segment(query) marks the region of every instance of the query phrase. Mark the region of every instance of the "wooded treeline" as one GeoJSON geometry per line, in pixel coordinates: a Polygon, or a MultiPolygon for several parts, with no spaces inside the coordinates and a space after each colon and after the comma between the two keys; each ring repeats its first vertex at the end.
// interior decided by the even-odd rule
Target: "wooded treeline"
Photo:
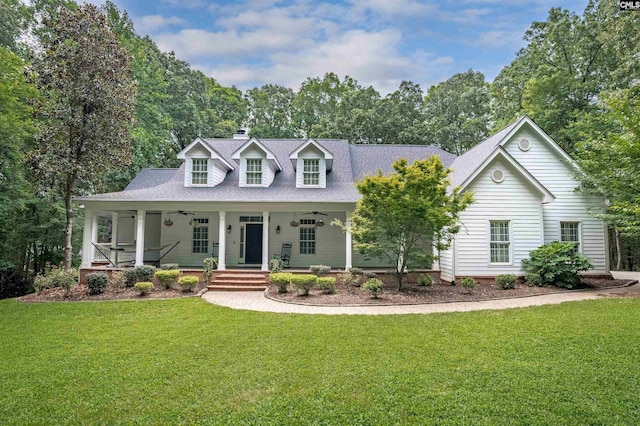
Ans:
{"type": "MultiPolygon", "coordinates": [[[[609,197],[611,209],[603,216],[612,226],[614,263],[623,268],[640,268],[638,241],[640,233],[640,178],[637,166],[640,155],[640,59],[640,13],[619,11],[617,0],[591,1],[581,16],[558,8],[551,9],[545,22],[534,22],[524,36],[527,44],[490,84],[481,73],[472,70],[454,75],[424,92],[419,85],[406,80],[393,92],[383,96],[371,86],[365,87],[349,76],[342,78],[332,73],[304,80],[297,90],[271,84],[243,92],[235,87],[226,87],[170,54],[161,52],[151,38],[138,36],[128,15],[108,2],[100,9],[107,29],[116,35],[118,45],[128,53],[127,71],[135,84],[135,106],[127,123],[128,161],[116,162],[78,181],[74,194],[119,191],[144,167],[177,167],[176,154],[196,137],[229,137],[240,127],[250,128],[250,136],[276,138],[309,137],[345,138],[354,143],[433,144],[459,155],[491,133],[526,113],[575,158],[584,172],[579,176],[586,190],[609,197]]],[[[43,268],[45,262],[60,263],[63,254],[65,214],[61,191],[35,173],[44,164],[33,159],[51,125],[43,111],[53,95],[46,90],[40,66],[49,53],[62,10],[77,10],[78,4],[68,0],[36,0],[26,6],[18,0],[2,0],[0,7],[0,228],[0,268],[29,276],[43,268]]],[[[81,232],[74,232],[74,249],[80,248],[81,232]]],[[[75,220],[77,229],[83,220],[75,220]]]]}

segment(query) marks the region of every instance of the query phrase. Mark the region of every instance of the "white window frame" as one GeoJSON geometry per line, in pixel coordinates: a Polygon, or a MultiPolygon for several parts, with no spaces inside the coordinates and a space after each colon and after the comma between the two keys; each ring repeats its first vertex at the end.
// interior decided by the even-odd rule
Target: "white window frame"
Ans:
{"type": "Polygon", "coordinates": [[[204,186],[208,185],[209,164],[209,160],[206,158],[191,158],[191,185],[196,186],[204,186]],[[202,179],[204,176],[204,182],[197,182],[197,180],[202,179]]]}
{"type": "Polygon", "coordinates": [[[316,237],[316,226],[301,226],[299,229],[299,249],[300,255],[316,255],[317,250],[316,249],[317,242],[316,237]],[[312,235],[313,239],[307,238],[303,239],[303,233],[306,236],[312,235]]]}
{"type": "Polygon", "coordinates": [[[559,236],[558,240],[562,242],[572,242],[576,244],[576,253],[582,253],[582,236],[581,222],[576,220],[568,220],[564,221],[559,221],[559,236]],[[577,240],[565,240],[564,238],[565,234],[563,232],[563,225],[576,225],[576,230],[575,228],[577,240]]]}
{"type": "Polygon", "coordinates": [[[264,173],[263,172],[264,162],[262,158],[246,158],[245,183],[246,186],[262,186],[264,173]],[[259,170],[253,168],[253,164],[254,165],[256,161],[259,166],[259,170]],[[255,182],[259,177],[259,182],[255,182]],[[250,168],[250,164],[252,165],[250,168]]]}
{"type": "Polygon", "coordinates": [[[192,243],[192,254],[205,254],[209,253],[209,218],[193,218],[192,243]]]}
{"type": "Polygon", "coordinates": [[[302,184],[306,187],[316,187],[320,185],[320,159],[316,158],[303,158],[302,184]],[[306,181],[309,177],[310,182],[306,181]]]}
{"type": "Polygon", "coordinates": [[[512,221],[507,219],[493,219],[489,221],[488,230],[488,245],[489,265],[512,265],[513,261],[512,238],[512,221]],[[501,239],[493,240],[493,235],[492,228],[494,224],[507,224],[506,240],[501,239]],[[492,249],[507,246],[508,259],[506,262],[493,260],[492,249]]]}

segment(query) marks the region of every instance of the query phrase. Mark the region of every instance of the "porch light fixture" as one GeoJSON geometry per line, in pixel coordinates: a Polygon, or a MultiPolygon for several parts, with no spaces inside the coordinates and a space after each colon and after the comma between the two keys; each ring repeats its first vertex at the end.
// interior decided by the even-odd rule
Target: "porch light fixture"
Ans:
{"type": "Polygon", "coordinates": [[[281,230],[281,227],[278,225],[276,228],[276,234],[280,234],[281,230]]]}
{"type": "Polygon", "coordinates": [[[167,219],[165,219],[164,224],[165,226],[169,227],[173,225],[173,221],[169,218],[167,219]]]}
{"type": "Polygon", "coordinates": [[[227,227],[227,233],[228,233],[230,234],[232,230],[232,226],[229,224],[227,227]]]}

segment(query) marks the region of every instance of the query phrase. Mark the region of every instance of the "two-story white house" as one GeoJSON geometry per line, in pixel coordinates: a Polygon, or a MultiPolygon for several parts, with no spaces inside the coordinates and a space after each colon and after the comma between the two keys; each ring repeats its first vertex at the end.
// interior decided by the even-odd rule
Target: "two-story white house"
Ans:
{"type": "MultiPolygon", "coordinates": [[[[335,268],[364,267],[391,267],[380,260],[366,260],[353,251],[351,235],[330,224],[336,218],[347,224],[359,196],[354,184],[367,174],[392,171],[392,163],[399,158],[414,160],[438,155],[445,165],[453,169],[451,184],[474,193],[475,202],[460,215],[462,229],[452,242],[450,249],[440,254],[441,277],[448,281],[457,276],[493,276],[504,273],[521,273],[521,260],[528,257],[529,251],[554,240],[573,241],[581,252],[592,260],[595,274],[608,272],[606,226],[590,213],[604,209],[604,199],[575,192],[577,184],[572,175],[573,161],[553,140],[528,117],[523,117],[459,157],[432,146],[382,145],[354,145],[345,140],[325,139],[251,139],[240,132],[231,139],[197,139],[177,155],[183,165],[176,169],[143,169],[123,191],[75,198],[85,207],[85,220],[82,267],[87,268],[97,261],[119,262],[130,259],[137,265],[162,258],[162,263],[177,263],[184,267],[202,267],[203,259],[213,255],[219,258],[219,270],[254,266],[267,271],[269,259],[280,252],[284,244],[291,244],[290,266],[304,268],[312,264],[326,264],[335,268]],[[98,221],[103,220],[110,231],[110,241],[98,242],[98,221]]],[[[428,268],[432,265],[411,265],[428,268]]]]}

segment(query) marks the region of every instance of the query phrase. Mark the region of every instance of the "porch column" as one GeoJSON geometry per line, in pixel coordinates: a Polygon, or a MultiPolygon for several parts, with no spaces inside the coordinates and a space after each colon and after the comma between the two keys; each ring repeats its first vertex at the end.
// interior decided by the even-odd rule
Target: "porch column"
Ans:
{"type": "Polygon", "coordinates": [[[90,268],[93,258],[92,242],[93,231],[92,226],[94,222],[94,213],[91,209],[85,208],[85,216],[83,232],[82,264],[81,264],[82,268],[90,268]]]}
{"type": "Polygon", "coordinates": [[[112,216],[111,237],[111,247],[117,247],[118,243],[118,213],[116,212],[112,212],[112,216]]]}
{"type": "MultiPolygon", "coordinates": [[[[92,215],[91,228],[91,242],[95,244],[97,244],[98,240],[98,216],[95,214],[92,215]]],[[[92,261],[95,259],[96,255],[96,250],[94,245],[92,244],[90,247],[90,260],[92,261]]]]}
{"type": "Polygon", "coordinates": [[[269,216],[269,211],[263,211],[263,224],[262,247],[262,260],[261,271],[268,271],[269,269],[268,265],[269,261],[269,223],[270,225],[269,216]]]}
{"type": "Polygon", "coordinates": [[[144,265],[144,248],[145,244],[144,239],[145,224],[145,220],[146,210],[137,210],[136,231],[136,243],[135,262],[135,266],[140,266],[144,265]]]}
{"type": "Polygon", "coordinates": [[[345,271],[352,267],[352,241],[351,226],[352,224],[350,214],[351,212],[347,211],[346,214],[346,252],[345,267],[345,271]]]}
{"type": "Polygon", "coordinates": [[[226,270],[226,232],[227,234],[226,225],[226,211],[219,211],[219,239],[218,262],[218,270],[226,270]]]}

